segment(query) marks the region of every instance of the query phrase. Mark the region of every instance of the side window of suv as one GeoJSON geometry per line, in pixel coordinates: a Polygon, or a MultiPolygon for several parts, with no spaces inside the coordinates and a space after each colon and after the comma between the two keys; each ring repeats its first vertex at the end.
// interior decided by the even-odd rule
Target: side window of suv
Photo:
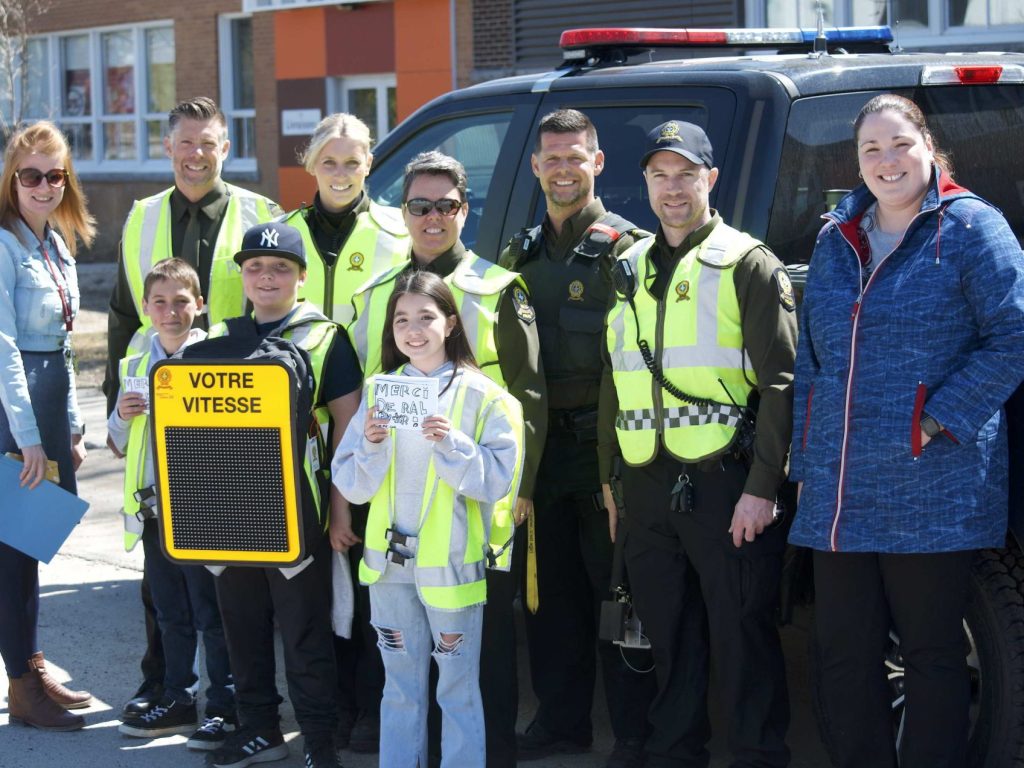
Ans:
{"type": "MultiPolygon", "coordinates": [[[[791,111],[775,194],[767,242],[786,263],[808,263],[813,250],[815,238],[823,223],[820,216],[831,209],[845,191],[859,183],[852,125],[861,107],[878,92],[862,92],[807,98],[796,101],[791,111]]],[[[1020,144],[1019,127],[1024,121],[1024,96],[1019,89],[982,86],[952,86],[896,91],[920,104],[940,149],[951,157],[955,180],[1001,209],[1019,239],[1024,239],[1024,154],[1012,150],[1020,144]]]]}
{"type": "Polygon", "coordinates": [[[466,168],[468,183],[467,194],[470,210],[461,241],[471,249],[478,239],[484,208],[491,186],[506,135],[513,117],[512,111],[456,117],[432,124],[402,144],[382,162],[375,166],[370,187],[373,198],[382,204],[400,207],[402,203],[402,190],[405,167],[418,153],[436,149],[459,160],[466,168]]]}

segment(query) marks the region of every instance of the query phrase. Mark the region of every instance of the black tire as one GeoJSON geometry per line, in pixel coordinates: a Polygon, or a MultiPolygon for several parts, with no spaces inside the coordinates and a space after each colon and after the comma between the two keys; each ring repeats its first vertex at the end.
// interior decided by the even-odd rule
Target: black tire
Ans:
{"type": "Polygon", "coordinates": [[[965,621],[968,637],[972,642],[972,654],[969,658],[972,674],[972,724],[968,765],[972,768],[1016,768],[1024,766],[1024,595],[1024,556],[1017,550],[979,550],[971,570],[971,597],[965,621]]]}
{"type": "MultiPolygon", "coordinates": [[[[971,677],[970,738],[968,752],[968,768],[1024,768],[1024,555],[1015,549],[991,549],[978,551],[971,569],[970,598],[965,619],[965,646],[971,677]]],[[[903,659],[899,652],[898,639],[894,633],[885,660],[885,672],[892,686],[894,734],[899,737],[903,712],[903,659]]],[[[818,650],[812,630],[810,648],[811,700],[823,745],[835,763],[835,753],[821,701],[818,650]]]]}

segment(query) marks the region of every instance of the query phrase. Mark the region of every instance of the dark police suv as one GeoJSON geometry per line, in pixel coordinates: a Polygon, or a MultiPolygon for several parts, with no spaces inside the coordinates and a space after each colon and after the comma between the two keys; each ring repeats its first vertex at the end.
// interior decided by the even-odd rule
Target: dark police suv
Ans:
{"type": "MultiPolygon", "coordinates": [[[[818,31],[614,29],[571,30],[562,34],[563,64],[552,72],[497,80],[447,94],[424,106],[387,136],[376,150],[370,185],[375,199],[400,205],[403,167],[418,152],[436,148],[463,161],[468,171],[470,216],[462,239],[480,255],[494,260],[516,230],[541,221],[545,205],[529,163],[536,122],[551,110],[570,107],[584,111],[596,124],[607,163],[596,189],[606,207],[651,230],[656,225],[637,163],[646,132],[667,119],[677,118],[703,125],[710,137],[721,174],[710,201],[727,222],[766,241],[798,279],[811,255],[823,212],[858,181],[851,123],[863,104],[878,93],[896,92],[920,104],[941,147],[951,154],[957,181],[1000,207],[1019,238],[1024,238],[1024,53],[892,53],[885,27],[818,31]]],[[[973,567],[971,607],[965,619],[965,647],[974,686],[970,766],[993,768],[1024,765],[1024,461],[1020,461],[1011,480],[1011,522],[1005,549],[981,551],[973,567]]],[[[791,603],[813,594],[803,553],[790,552],[781,614],[787,618],[791,603]]],[[[891,684],[897,737],[902,713],[902,662],[895,634],[886,663],[891,684]]],[[[594,344],[591,329],[570,329],[594,344]]],[[[1024,437],[1024,416],[1016,433],[1024,437]]]]}

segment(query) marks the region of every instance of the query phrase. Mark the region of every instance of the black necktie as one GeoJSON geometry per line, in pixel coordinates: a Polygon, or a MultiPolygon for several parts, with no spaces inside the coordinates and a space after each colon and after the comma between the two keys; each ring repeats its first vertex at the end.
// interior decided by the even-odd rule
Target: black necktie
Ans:
{"type": "Polygon", "coordinates": [[[192,203],[188,207],[189,220],[183,237],[181,257],[198,269],[200,260],[199,253],[201,242],[201,237],[199,215],[200,208],[198,204],[192,203]]]}

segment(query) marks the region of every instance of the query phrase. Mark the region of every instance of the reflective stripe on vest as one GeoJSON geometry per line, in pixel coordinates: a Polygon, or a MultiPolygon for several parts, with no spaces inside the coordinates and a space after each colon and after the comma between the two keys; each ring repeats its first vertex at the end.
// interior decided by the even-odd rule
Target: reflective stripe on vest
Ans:
{"type": "MultiPolygon", "coordinates": [[[[419,521],[418,542],[415,557],[403,567],[414,567],[415,581],[424,602],[435,608],[455,610],[484,602],[486,598],[486,543],[493,540],[493,513],[488,504],[462,496],[438,477],[431,458],[425,480],[419,521]]],[[[494,408],[501,409],[519,437],[516,465],[519,469],[522,463],[524,432],[521,407],[501,389],[489,385],[484,391],[466,386],[464,379],[459,381],[448,417],[459,429],[479,442],[482,436],[487,414],[494,408]]],[[[386,533],[394,517],[395,479],[395,450],[392,456],[387,476],[372,501],[367,523],[363,557],[359,569],[360,582],[367,584],[375,583],[386,569],[388,545],[386,533]]],[[[512,488],[513,495],[518,487],[518,470],[512,488]]],[[[372,380],[368,385],[371,408],[373,388],[372,380]]]]}
{"type": "MultiPolygon", "coordinates": [[[[245,312],[245,301],[239,269],[233,259],[248,228],[272,218],[269,199],[244,189],[225,183],[229,194],[228,201],[213,250],[205,308],[212,325],[245,312]]],[[[144,279],[156,263],[174,256],[171,240],[170,201],[173,188],[134,203],[125,224],[122,237],[122,256],[128,284],[141,326],[129,343],[127,357],[145,351],[145,331],[152,325],[142,310],[144,279]]]]}
{"type": "MultiPolygon", "coordinates": [[[[330,421],[330,412],[326,405],[319,405],[321,384],[328,354],[339,326],[329,320],[313,305],[303,302],[297,307],[285,326],[271,334],[290,341],[309,355],[314,377],[314,415],[322,440],[326,444],[330,421]]],[[[310,463],[310,456],[304,443],[298,446],[303,456],[303,467],[318,514],[326,530],[330,515],[321,500],[319,486],[310,463]]],[[[227,325],[222,323],[209,329],[208,339],[227,335],[227,325]]],[[[320,467],[329,467],[329,456],[321,456],[320,467]]],[[[303,440],[308,437],[297,436],[303,440]]]]}
{"type": "MultiPolygon", "coordinates": [[[[142,488],[150,444],[149,436],[150,420],[148,414],[133,418],[130,423],[128,443],[125,452],[125,469],[123,485],[124,545],[126,552],[134,549],[143,532],[143,522],[135,515],[141,506],[133,494],[142,488]]],[[[147,352],[122,359],[119,366],[121,387],[126,377],[148,376],[148,369],[151,353],[147,352]]]]}
{"type": "MultiPolygon", "coordinates": [[[[514,283],[526,288],[520,276],[467,251],[455,270],[443,279],[452,289],[463,325],[478,365],[487,376],[501,385],[505,385],[498,363],[495,331],[499,305],[503,290],[514,283]]],[[[410,264],[407,259],[404,263],[372,278],[357,290],[353,298],[355,317],[348,330],[366,377],[381,372],[380,347],[388,301],[396,279],[410,264]]]]}
{"type": "Polygon", "coordinates": [[[352,321],[354,314],[352,303],[353,294],[370,278],[395,266],[406,263],[409,251],[409,238],[398,210],[371,202],[368,210],[359,214],[333,266],[325,271],[325,264],[317,255],[319,251],[301,209],[288,214],[283,220],[298,229],[303,238],[307,257],[307,278],[298,295],[313,303],[333,321],[346,325],[352,321]],[[328,277],[332,278],[329,286],[328,277]]]}
{"type": "Polygon", "coordinates": [[[743,415],[737,406],[745,406],[756,380],[754,372],[745,368],[741,321],[732,270],[737,262],[760,242],[722,223],[699,245],[683,256],[675,267],[664,298],[659,303],[646,288],[654,274],[647,255],[655,240],[651,237],[634,244],[619,258],[629,260],[637,277],[636,313],[620,295],[608,316],[606,338],[619,405],[615,429],[624,460],[631,465],[645,465],[656,456],[660,442],[670,454],[683,461],[696,461],[722,453],[732,442],[743,415]],[[637,341],[637,315],[641,326],[639,336],[649,344],[667,379],[686,394],[714,402],[697,406],[678,399],[656,383],[645,363],[637,341]]]}
{"type": "MultiPolygon", "coordinates": [[[[506,384],[498,360],[496,334],[499,304],[504,290],[514,284],[525,289],[525,284],[519,275],[484,259],[467,250],[464,257],[452,273],[444,277],[445,282],[451,287],[465,332],[479,367],[486,376],[503,388],[506,384]]],[[[381,354],[380,347],[388,303],[396,278],[408,267],[409,261],[370,280],[358,290],[353,299],[356,316],[348,330],[366,377],[381,372],[381,354]]],[[[511,496],[495,505],[490,541],[493,552],[498,552],[511,539],[514,529],[514,511],[516,499],[511,496]]],[[[499,570],[510,570],[513,547],[509,546],[499,557],[495,566],[499,570]]]]}

